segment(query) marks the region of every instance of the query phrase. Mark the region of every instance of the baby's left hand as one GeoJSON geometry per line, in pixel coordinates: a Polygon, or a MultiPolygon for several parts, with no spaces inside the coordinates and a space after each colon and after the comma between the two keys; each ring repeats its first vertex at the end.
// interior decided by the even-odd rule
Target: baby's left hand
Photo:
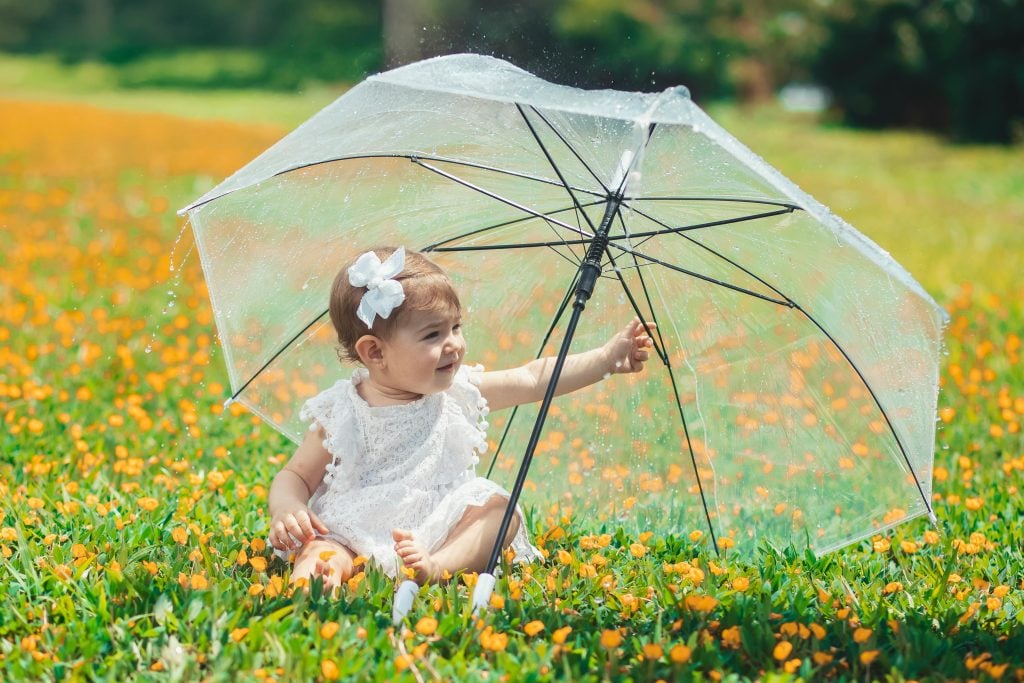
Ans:
{"type": "Polygon", "coordinates": [[[641,372],[650,355],[648,349],[654,345],[649,333],[657,326],[649,321],[645,327],[636,316],[624,329],[614,336],[606,343],[604,348],[609,361],[609,374],[641,372]]]}

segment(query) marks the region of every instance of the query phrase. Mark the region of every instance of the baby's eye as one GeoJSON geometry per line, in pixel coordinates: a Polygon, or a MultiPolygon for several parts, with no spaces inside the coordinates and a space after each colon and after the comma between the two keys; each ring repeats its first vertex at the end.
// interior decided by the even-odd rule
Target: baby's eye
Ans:
{"type": "Polygon", "coordinates": [[[440,334],[436,331],[432,331],[434,332],[429,332],[424,338],[424,340],[428,340],[437,338],[440,334]]]}

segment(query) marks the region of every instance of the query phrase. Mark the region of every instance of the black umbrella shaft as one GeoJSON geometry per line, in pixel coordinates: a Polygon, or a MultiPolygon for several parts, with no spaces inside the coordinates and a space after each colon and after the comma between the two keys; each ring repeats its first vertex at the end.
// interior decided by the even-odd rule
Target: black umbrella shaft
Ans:
{"type": "Polygon", "coordinates": [[[576,292],[576,302],[585,305],[592,295],[597,280],[601,273],[601,262],[609,241],[608,235],[611,223],[621,205],[622,195],[614,195],[608,199],[603,217],[596,231],[585,258],[580,267],[580,279],[576,292]]]}
{"type": "Polygon", "coordinates": [[[492,575],[499,561],[503,545],[534,455],[539,442],[550,406],[555,396],[558,383],[581,315],[601,273],[601,262],[608,243],[608,233],[613,219],[621,204],[622,196],[616,195],[608,199],[604,215],[580,269],[580,276],[576,291],[576,297],[566,331],[555,362],[517,477],[509,496],[509,500],[485,572],[492,575]]]}

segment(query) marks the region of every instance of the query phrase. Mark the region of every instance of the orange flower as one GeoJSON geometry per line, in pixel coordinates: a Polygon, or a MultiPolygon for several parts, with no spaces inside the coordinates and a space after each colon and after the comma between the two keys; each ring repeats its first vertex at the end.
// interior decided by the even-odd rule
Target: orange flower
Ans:
{"type": "Polygon", "coordinates": [[[643,645],[643,653],[645,658],[649,660],[658,660],[664,655],[663,649],[660,645],[653,643],[647,643],[643,645]]]}
{"type": "Polygon", "coordinates": [[[415,631],[421,635],[426,636],[432,635],[436,632],[438,625],[438,621],[434,618],[426,616],[419,619],[415,626],[415,631]]]}
{"type": "Polygon", "coordinates": [[[620,631],[616,629],[611,630],[605,630],[601,633],[600,642],[601,646],[607,649],[617,648],[622,642],[622,635],[620,631]]]}
{"type": "Polygon", "coordinates": [[[792,651],[793,647],[790,642],[783,640],[776,644],[773,651],[773,657],[778,661],[783,661],[787,659],[792,651]]]}
{"type": "Polygon", "coordinates": [[[568,636],[573,630],[571,626],[566,626],[555,630],[552,634],[552,641],[557,644],[564,644],[568,636]]]}
{"type": "Polygon", "coordinates": [[[337,633],[340,627],[337,622],[330,621],[323,624],[319,630],[320,636],[324,639],[330,639],[337,633]]]}
{"type": "Polygon", "coordinates": [[[321,672],[325,679],[330,681],[337,680],[340,676],[340,672],[336,663],[332,660],[323,660],[321,663],[321,672]]]}
{"type": "Polygon", "coordinates": [[[692,652],[691,648],[683,644],[676,644],[671,649],[669,653],[669,657],[672,662],[676,664],[681,664],[690,660],[692,652]]]}
{"type": "Polygon", "coordinates": [[[535,620],[530,622],[523,627],[524,632],[531,637],[535,636],[539,633],[545,629],[544,623],[538,620],[535,620]]]}
{"type": "Polygon", "coordinates": [[[871,636],[873,634],[873,630],[868,628],[860,627],[854,630],[853,638],[856,643],[863,643],[867,641],[871,636]]]}

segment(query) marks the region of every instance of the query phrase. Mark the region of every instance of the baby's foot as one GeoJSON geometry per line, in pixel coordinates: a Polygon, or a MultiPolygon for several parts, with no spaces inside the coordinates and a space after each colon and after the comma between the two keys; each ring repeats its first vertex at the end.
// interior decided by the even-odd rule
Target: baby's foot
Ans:
{"type": "Polygon", "coordinates": [[[402,529],[393,529],[392,534],[395,541],[395,550],[405,566],[414,572],[414,580],[421,585],[437,581],[442,572],[433,557],[422,544],[418,542],[410,531],[402,529]]]}

